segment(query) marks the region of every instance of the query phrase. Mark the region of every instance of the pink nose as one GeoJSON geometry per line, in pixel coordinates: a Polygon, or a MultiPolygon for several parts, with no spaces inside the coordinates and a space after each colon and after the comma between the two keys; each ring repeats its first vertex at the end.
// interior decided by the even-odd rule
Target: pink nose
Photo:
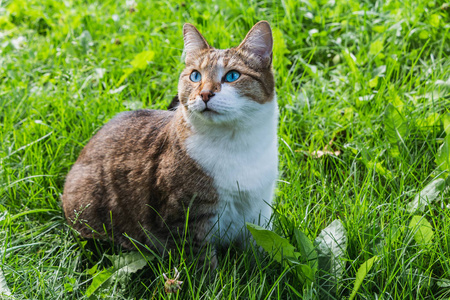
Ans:
{"type": "Polygon", "coordinates": [[[206,103],[215,95],[211,90],[202,90],[200,93],[201,96],[203,101],[206,103]]]}

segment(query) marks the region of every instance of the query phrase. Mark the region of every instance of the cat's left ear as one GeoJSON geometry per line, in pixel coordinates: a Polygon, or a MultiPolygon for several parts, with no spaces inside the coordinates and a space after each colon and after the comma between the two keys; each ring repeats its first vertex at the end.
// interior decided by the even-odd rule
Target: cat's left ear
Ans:
{"type": "Polygon", "coordinates": [[[237,49],[241,49],[246,52],[259,58],[265,67],[270,66],[272,61],[272,56],[273,40],[271,27],[267,21],[260,21],[253,26],[237,49]]]}
{"type": "Polygon", "coordinates": [[[187,23],[183,27],[184,45],[184,49],[186,56],[186,63],[192,58],[198,57],[199,52],[206,49],[210,48],[206,40],[196,28],[194,25],[187,23]]]}

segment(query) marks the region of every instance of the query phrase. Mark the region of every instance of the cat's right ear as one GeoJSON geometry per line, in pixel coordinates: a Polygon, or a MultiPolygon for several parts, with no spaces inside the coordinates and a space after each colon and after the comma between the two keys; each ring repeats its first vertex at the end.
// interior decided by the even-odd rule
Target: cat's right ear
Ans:
{"type": "Polygon", "coordinates": [[[210,48],[206,40],[196,28],[196,27],[191,24],[187,23],[183,26],[184,45],[184,49],[186,57],[185,59],[186,63],[192,58],[198,57],[199,52],[206,49],[210,48]]]}
{"type": "Polygon", "coordinates": [[[271,66],[273,53],[272,55],[273,42],[272,31],[270,25],[267,21],[260,21],[253,26],[237,49],[241,49],[247,53],[258,58],[264,67],[271,66]]]}

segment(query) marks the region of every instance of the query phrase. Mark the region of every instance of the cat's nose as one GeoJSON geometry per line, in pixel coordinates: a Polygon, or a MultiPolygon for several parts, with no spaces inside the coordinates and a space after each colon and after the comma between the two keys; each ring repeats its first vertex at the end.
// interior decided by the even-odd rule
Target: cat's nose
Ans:
{"type": "Polygon", "coordinates": [[[200,93],[201,96],[203,101],[206,103],[215,95],[211,90],[202,90],[200,93]]]}

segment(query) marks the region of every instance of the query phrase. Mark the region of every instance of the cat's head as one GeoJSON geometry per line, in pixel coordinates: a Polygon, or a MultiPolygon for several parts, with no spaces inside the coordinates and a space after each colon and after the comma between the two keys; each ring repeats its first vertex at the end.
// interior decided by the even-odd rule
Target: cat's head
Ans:
{"type": "Polygon", "coordinates": [[[196,123],[213,124],[237,124],[258,117],[258,112],[269,109],[273,110],[273,105],[268,105],[275,101],[274,78],[272,70],[272,50],[273,42],[271,29],[269,23],[265,21],[261,21],[254,25],[240,45],[235,48],[221,50],[211,47],[197,29],[192,24],[185,24],[183,30],[184,35],[185,57],[186,67],[180,76],[178,90],[178,94],[180,102],[180,108],[188,120],[196,123]]]}

